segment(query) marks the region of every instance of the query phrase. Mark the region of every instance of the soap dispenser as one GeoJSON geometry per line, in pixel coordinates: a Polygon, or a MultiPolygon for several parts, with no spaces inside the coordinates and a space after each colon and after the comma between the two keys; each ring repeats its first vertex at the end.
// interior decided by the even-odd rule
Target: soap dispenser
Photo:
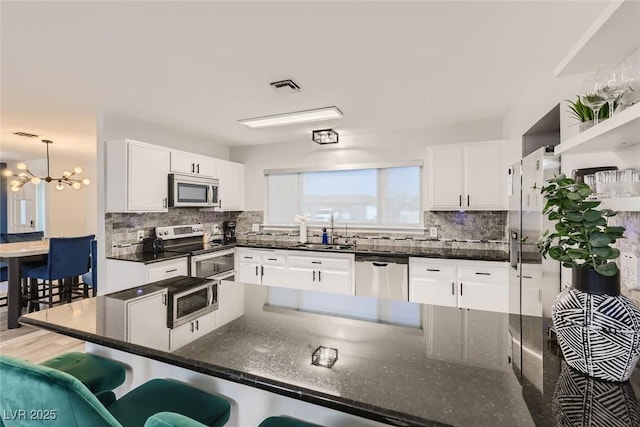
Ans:
{"type": "Polygon", "coordinates": [[[327,245],[329,244],[328,239],[327,229],[325,228],[323,228],[322,231],[322,243],[323,245],[327,245]]]}

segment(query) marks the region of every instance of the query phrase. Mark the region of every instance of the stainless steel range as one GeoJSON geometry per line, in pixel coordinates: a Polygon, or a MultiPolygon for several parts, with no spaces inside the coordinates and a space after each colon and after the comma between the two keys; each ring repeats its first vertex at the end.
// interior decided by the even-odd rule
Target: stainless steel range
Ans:
{"type": "Polygon", "coordinates": [[[190,276],[210,279],[219,281],[224,280],[233,280],[234,272],[234,250],[233,245],[226,245],[222,243],[222,237],[213,240],[203,239],[206,227],[202,224],[190,224],[165,227],[155,227],[156,236],[164,240],[164,252],[184,253],[189,255],[189,272],[190,276]]]}

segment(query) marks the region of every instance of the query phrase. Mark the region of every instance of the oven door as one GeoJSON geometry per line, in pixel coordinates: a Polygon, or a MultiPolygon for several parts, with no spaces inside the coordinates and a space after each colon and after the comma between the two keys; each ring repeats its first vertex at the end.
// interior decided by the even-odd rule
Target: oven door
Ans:
{"type": "Polygon", "coordinates": [[[213,276],[217,276],[234,271],[234,257],[235,249],[230,250],[225,250],[194,256],[191,257],[191,276],[203,278],[209,278],[213,276]]]}
{"type": "Polygon", "coordinates": [[[172,311],[168,327],[172,328],[188,322],[217,309],[217,282],[213,281],[209,281],[203,285],[180,292],[177,292],[172,295],[172,311]]]}

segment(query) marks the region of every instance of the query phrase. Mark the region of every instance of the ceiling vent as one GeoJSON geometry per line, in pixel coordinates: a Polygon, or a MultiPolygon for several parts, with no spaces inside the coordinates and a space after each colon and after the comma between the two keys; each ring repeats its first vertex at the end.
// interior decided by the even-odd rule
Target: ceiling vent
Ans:
{"type": "Polygon", "coordinates": [[[298,84],[291,79],[282,80],[270,83],[270,84],[280,95],[289,94],[300,92],[301,88],[298,84]]]}
{"type": "Polygon", "coordinates": [[[38,135],[19,131],[21,132],[15,132],[14,135],[21,136],[21,137],[34,138],[38,137],[38,135]]]}

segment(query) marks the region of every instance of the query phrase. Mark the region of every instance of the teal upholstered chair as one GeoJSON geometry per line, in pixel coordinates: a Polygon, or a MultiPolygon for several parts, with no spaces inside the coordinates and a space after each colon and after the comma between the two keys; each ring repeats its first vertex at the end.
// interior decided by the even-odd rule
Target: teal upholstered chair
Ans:
{"type": "Polygon", "coordinates": [[[190,418],[184,416],[180,414],[168,412],[162,412],[155,414],[148,418],[143,427],[207,427],[201,423],[190,418]]]}
{"type": "Polygon", "coordinates": [[[73,376],[79,380],[94,394],[113,390],[124,383],[126,375],[126,366],[119,362],[88,353],[76,352],[69,352],[43,362],[41,365],[62,371],[73,376]]]}
{"type": "Polygon", "coordinates": [[[322,427],[322,426],[315,424],[310,423],[300,420],[288,417],[278,416],[274,416],[266,419],[261,422],[258,427],[322,427]]]}
{"type": "Polygon", "coordinates": [[[4,415],[2,421],[6,427],[23,426],[31,426],[47,417],[47,426],[143,427],[148,418],[160,412],[175,412],[211,427],[221,427],[228,421],[230,414],[230,405],[225,399],[217,397],[183,383],[171,380],[154,379],[129,392],[117,400],[111,391],[94,395],[76,378],[64,372],[11,357],[0,355],[0,405],[4,415]]]}

